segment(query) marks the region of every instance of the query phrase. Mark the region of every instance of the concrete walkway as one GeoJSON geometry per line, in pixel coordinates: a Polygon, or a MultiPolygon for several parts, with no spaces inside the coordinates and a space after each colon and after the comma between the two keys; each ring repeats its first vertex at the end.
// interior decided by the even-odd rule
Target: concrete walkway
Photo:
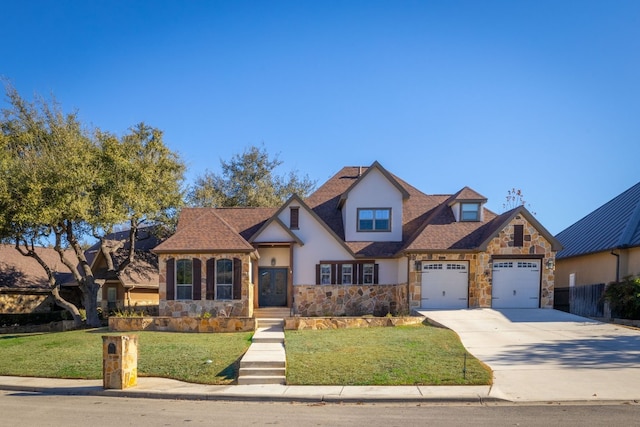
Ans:
{"type": "Polygon", "coordinates": [[[640,401],[640,330],[595,321],[556,310],[542,309],[471,309],[463,310],[421,311],[431,322],[440,324],[455,331],[469,352],[492,368],[494,372],[494,384],[490,395],[516,402],[545,401],[601,401],[605,400],[628,401],[640,401]]]}
{"type": "Polygon", "coordinates": [[[245,385],[286,384],[286,355],[285,350],[284,319],[272,318],[260,318],[256,320],[257,324],[256,330],[252,338],[252,343],[246,353],[241,359],[238,380],[238,385],[245,385]]]}

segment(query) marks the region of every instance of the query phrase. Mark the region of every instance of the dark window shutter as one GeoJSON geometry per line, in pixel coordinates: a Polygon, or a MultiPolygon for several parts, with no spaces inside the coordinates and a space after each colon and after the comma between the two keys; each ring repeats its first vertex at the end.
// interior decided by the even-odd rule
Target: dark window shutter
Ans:
{"type": "Polygon", "coordinates": [[[374,284],[378,284],[379,282],[379,264],[374,264],[374,275],[373,282],[374,284]]]}
{"type": "Polygon", "coordinates": [[[320,283],[320,264],[316,264],[316,284],[319,285],[320,283]]]}
{"type": "Polygon", "coordinates": [[[524,226],[522,225],[514,225],[514,246],[517,247],[521,247],[523,246],[524,236],[524,226]]]}
{"type": "Polygon", "coordinates": [[[293,229],[298,229],[299,227],[299,207],[291,207],[290,210],[290,228],[293,229]]]}
{"type": "Polygon", "coordinates": [[[202,299],[201,295],[202,291],[201,282],[201,273],[202,275],[201,266],[201,260],[197,258],[192,259],[193,277],[193,300],[200,300],[202,299]]]}
{"type": "Polygon", "coordinates": [[[357,276],[356,283],[358,284],[362,284],[363,282],[363,264],[359,263],[357,265],[356,263],[357,276]]]}
{"type": "Polygon", "coordinates": [[[166,261],[166,300],[175,300],[175,258],[171,258],[166,261]]]}
{"type": "Polygon", "coordinates": [[[337,282],[337,265],[335,264],[331,264],[331,284],[336,284],[337,282]]]}
{"type": "Polygon", "coordinates": [[[338,264],[337,267],[337,277],[336,284],[342,284],[342,264],[338,264]]]}
{"type": "Polygon", "coordinates": [[[206,261],[206,300],[215,300],[215,258],[211,258],[206,261]]]}
{"type": "Polygon", "coordinates": [[[234,258],[233,261],[233,299],[241,299],[242,281],[242,261],[238,258],[234,258]]]}

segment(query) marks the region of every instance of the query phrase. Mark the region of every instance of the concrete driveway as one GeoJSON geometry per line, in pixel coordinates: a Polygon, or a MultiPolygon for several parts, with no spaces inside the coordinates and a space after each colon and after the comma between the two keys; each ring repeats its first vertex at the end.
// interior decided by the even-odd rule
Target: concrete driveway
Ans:
{"type": "Polygon", "coordinates": [[[515,401],[640,400],[640,330],[602,323],[559,311],[546,309],[469,309],[465,310],[419,311],[433,323],[439,324],[455,331],[468,351],[492,368],[494,372],[494,384],[489,395],[515,401]]]}

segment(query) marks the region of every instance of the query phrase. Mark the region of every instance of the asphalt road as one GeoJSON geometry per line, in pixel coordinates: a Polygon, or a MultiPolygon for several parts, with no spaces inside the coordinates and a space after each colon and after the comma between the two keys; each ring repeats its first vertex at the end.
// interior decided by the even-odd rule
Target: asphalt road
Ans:
{"type": "Polygon", "coordinates": [[[477,426],[607,426],[616,425],[635,426],[640,425],[640,404],[636,403],[597,405],[572,404],[568,405],[552,404],[538,406],[519,404],[493,404],[489,405],[473,404],[457,405],[429,404],[309,404],[162,400],[107,397],[46,395],[34,393],[0,391],[0,426],[50,426],[93,425],[122,427],[167,426],[181,425],[196,426],[260,426],[265,425],[288,426],[359,426],[376,427],[437,425],[442,426],[472,425],[477,426]]]}

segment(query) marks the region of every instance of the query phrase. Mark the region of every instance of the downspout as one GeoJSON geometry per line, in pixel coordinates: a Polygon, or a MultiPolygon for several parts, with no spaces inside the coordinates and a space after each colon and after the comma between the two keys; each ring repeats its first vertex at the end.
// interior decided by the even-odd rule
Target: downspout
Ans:
{"type": "Polygon", "coordinates": [[[620,278],[619,276],[620,268],[620,254],[615,253],[614,251],[615,249],[610,252],[611,254],[612,255],[616,257],[616,280],[614,281],[619,282],[620,278]]]}

